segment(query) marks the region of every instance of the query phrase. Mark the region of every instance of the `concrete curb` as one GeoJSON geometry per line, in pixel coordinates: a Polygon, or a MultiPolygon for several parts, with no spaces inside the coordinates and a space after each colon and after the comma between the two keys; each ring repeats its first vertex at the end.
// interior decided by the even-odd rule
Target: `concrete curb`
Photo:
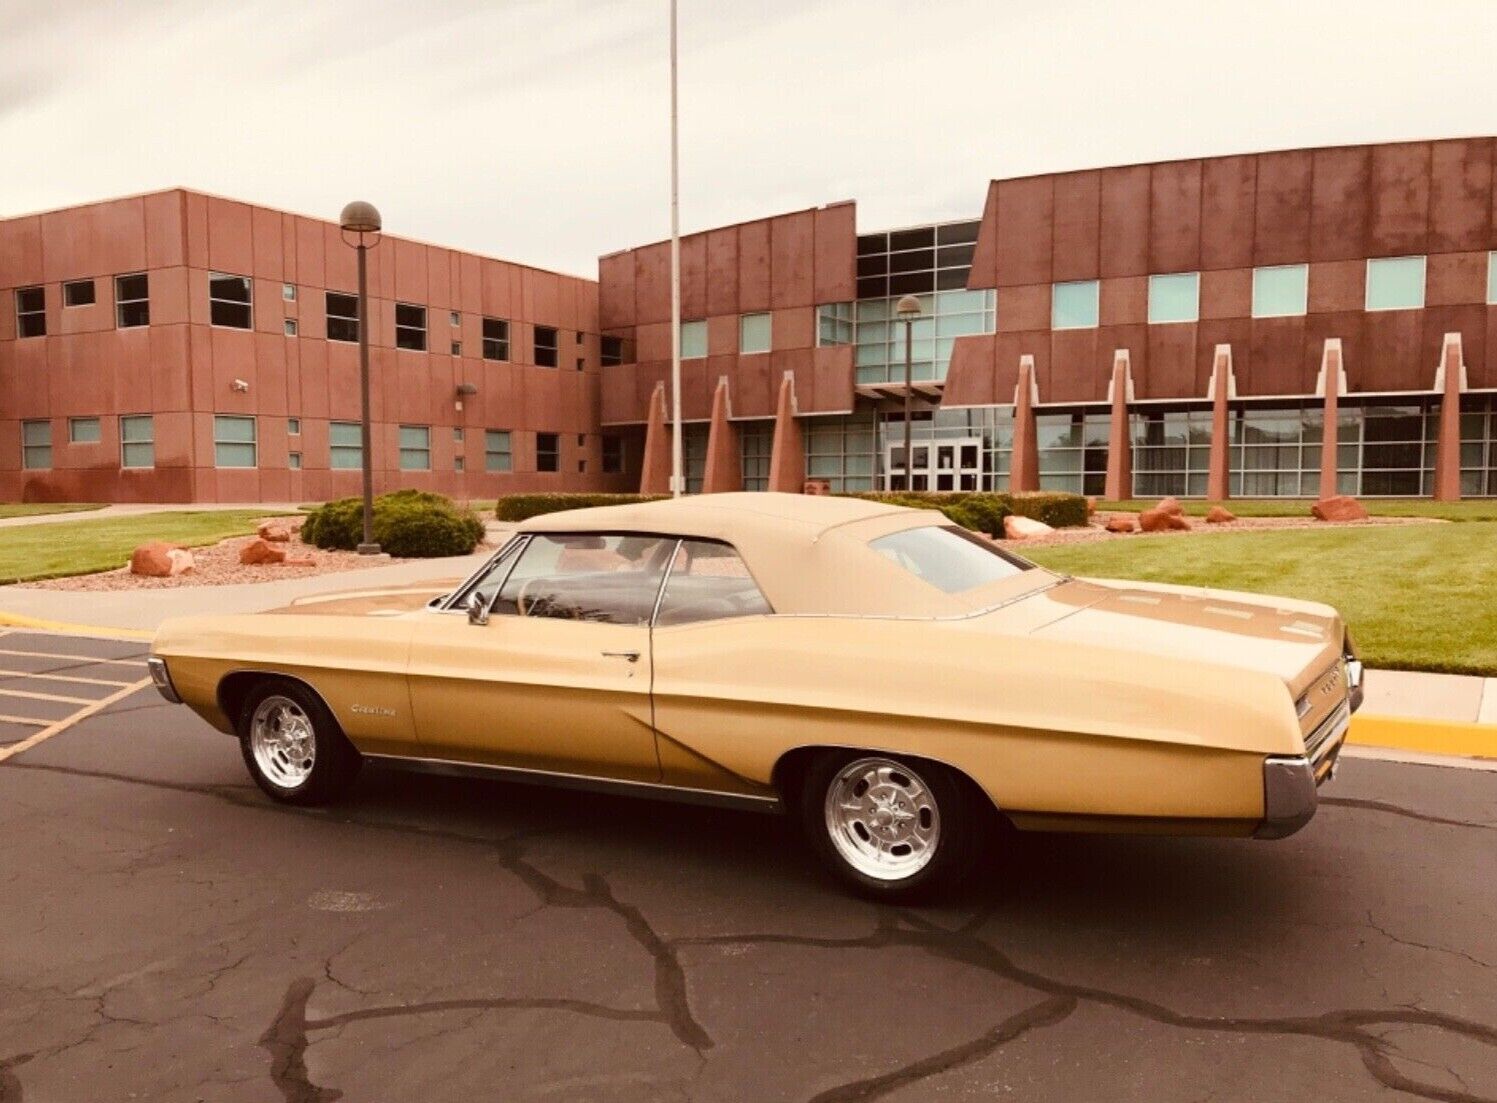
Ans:
{"type": "Polygon", "coordinates": [[[22,628],[64,634],[85,635],[94,637],[150,641],[155,634],[151,632],[115,627],[92,626],[25,616],[18,614],[0,612],[0,627],[22,628]]]}
{"type": "Polygon", "coordinates": [[[1347,741],[1351,745],[1377,747],[1439,755],[1497,759],[1497,724],[1477,723],[1359,714],[1353,718],[1347,741]]]}

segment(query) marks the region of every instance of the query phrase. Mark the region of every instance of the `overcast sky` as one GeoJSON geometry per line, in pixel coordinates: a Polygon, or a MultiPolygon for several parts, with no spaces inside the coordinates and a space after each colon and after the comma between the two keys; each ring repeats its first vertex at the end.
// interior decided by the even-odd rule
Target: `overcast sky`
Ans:
{"type": "MultiPolygon", "coordinates": [[[[0,216],[177,185],[332,218],[350,197],[375,201],[390,232],[591,276],[599,254],[668,236],[668,0],[338,0],[80,0],[0,0],[0,216]]],[[[861,231],[980,214],[987,179],[1062,169],[1297,146],[1491,133],[1497,129],[1496,0],[680,0],[683,231],[855,197],[861,231]]]]}

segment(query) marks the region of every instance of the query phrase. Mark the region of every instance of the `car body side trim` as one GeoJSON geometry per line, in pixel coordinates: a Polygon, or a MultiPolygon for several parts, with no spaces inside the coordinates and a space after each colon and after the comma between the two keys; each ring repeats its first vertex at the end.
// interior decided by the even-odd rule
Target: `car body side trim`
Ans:
{"type": "Polygon", "coordinates": [[[662,784],[489,764],[393,755],[364,754],[367,761],[417,772],[446,776],[476,777],[538,785],[634,796],[710,806],[746,809],[764,812],[782,811],[783,805],[777,796],[728,793],[662,784]]]}

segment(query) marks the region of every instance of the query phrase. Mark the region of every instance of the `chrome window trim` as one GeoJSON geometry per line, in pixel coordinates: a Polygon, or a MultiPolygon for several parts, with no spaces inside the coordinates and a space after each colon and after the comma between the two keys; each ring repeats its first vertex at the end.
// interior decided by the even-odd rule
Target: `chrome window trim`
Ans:
{"type": "MultiPolygon", "coordinates": [[[[466,609],[460,604],[468,595],[475,582],[514,546],[521,542],[528,543],[531,534],[516,533],[495,551],[493,555],[466,579],[446,598],[439,611],[446,613],[461,613],[466,616],[466,609]]],[[[513,562],[500,581],[499,588],[502,588],[514,566],[513,562]]],[[[520,548],[515,557],[516,563],[524,548],[520,548]]],[[[498,588],[494,594],[497,599],[498,588]]]]}

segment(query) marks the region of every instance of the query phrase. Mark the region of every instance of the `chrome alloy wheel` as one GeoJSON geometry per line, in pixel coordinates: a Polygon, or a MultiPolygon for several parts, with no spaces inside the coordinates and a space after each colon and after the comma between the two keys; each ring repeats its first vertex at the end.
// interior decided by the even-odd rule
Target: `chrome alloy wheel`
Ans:
{"type": "Polygon", "coordinates": [[[256,766],[269,781],[284,789],[294,789],[304,784],[314,768],[316,752],[316,741],[311,721],[301,706],[286,696],[270,695],[258,704],[251,720],[249,737],[251,750],[256,766]]]}
{"type": "Polygon", "coordinates": [[[836,852],[857,872],[880,881],[900,881],[915,875],[933,859],[940,839],[941,822],[936,802],[929,785],[907,766],[886,758],[868,757],[851,761],[839,772],[828,787],[824,807],[826,829],[836,852]]]}

